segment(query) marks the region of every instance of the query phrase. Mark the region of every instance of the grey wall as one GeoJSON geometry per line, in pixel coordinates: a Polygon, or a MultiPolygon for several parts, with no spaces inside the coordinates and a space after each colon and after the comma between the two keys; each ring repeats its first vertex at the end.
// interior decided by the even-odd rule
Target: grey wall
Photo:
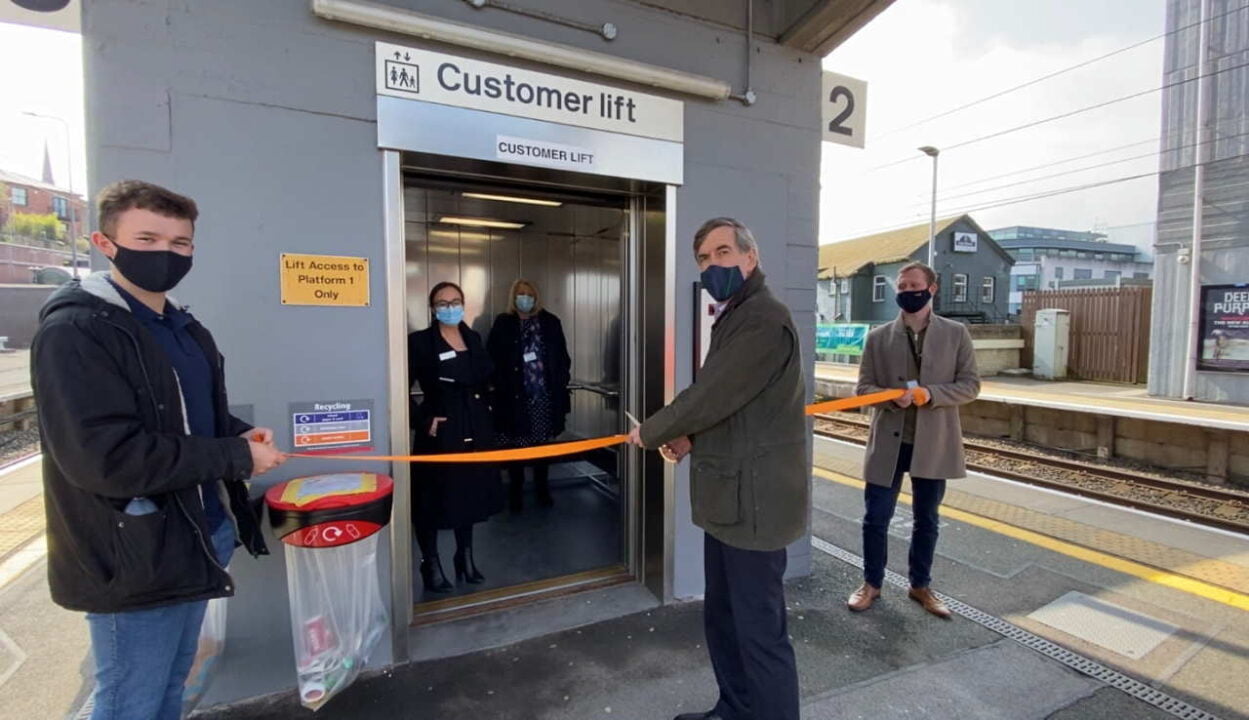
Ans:
{"type": "MultiPolygon", "coordinates": [[[[1214,141],[1201,147],[1206,164],[1200,283],[1206,285],[1249,282],[1249,144],[1249,68],[1230,69],[1244,64],[1249,47],[1249,12],[1230,12],[1243,4],[1236,0],[1214,0],[1211,7],[1209,72],[1223,71],[1207,80],[1210,94],[1207,110],[1214,141]]],[[[1188,82],[1163,90],[1162,148],[1150,361],[1149,386],[1150,394],[1174,397],[1182,396],[1184,370],[1190,360],[1187,333],[1189,318],[1190,266],[1177,263],[1179,252],[1192,246],[1193,170],[1197,140],[1196,111],[1197,82],[1188,82]]],[[[1167,0],[1167,41],[1164,59],[1164,83],[1168,85],[1197,77],[1199,0],[1167,0]]],[[[1249,374],[1198,372],[1194,395],[1198,400],[1249,403],[1249,374]]]]}
{"type": "MultiPolygon", "coordinates": [[[[215,334],[227,358],[232,403],[254,405],[256,421],[288,434],[288,402],[361,398],[375,399],[377,451],[390,451],[386,371],[385,336],[382,162],[376,146],[373,42],[380,39],[416,46],[427,45],[416,38],[367,31],[315,19],[306,0],[155,0],[143,3],[99,0],[83,8],[90,188],[128,176],[154,181],[190,195],[201,204],[195,270],[177,291],[215,334]],[[280,251],[362,256],[372,261],[371,308],[281,307],[277,278],[280,251]]],[[[819,59],[760,41],[754,56],[755,106],[686,100],[685,185],[677,192],[677,388],[689,383],[692,334],[690,287],[698,275],[687,242],[699,224],[712,215],[735,215],[754,229],[772,290],[793,309],[808,370],[813,362],[819,149],[819,59]]],[[[584,32],[500,12],[478,12],[457,1],[395,1],[391,3],[489,27],[727,80],[741,86],[746,45],[741,34],[640,5],[604,0],[561,0],[543,3],[544,9],[596,22],[612,21],[620,28],[620,38],[611,44],[584,32]]],[[[279,547],[277,556],[257,562],[245,557],[234,562],[240,592],[231,609],[230,660],[209,701],[255,694],[291,685],[287,597],[279,547]]],[[[701,533],[689,521],[688,473],[684,464],[678,472],[675,594],[686,598],[702,592],[701,533]]],[[[339,468],[325,462],[293,461],[258,485],[339,468]]],[[[798,543],[791,556],[791,575],[810,569],[810,544],[798,543]]]]}

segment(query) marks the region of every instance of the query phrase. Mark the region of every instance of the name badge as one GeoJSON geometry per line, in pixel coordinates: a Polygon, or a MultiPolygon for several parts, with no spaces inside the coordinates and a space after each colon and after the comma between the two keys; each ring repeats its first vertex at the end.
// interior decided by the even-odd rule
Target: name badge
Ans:
{"type": "Polygon", "coordinates": [[[914,380],[909,380],[906,384],[906,389],[914,389],[918,388],[918,382],[914,380]]]}
{"type": "Polygon", "coordinates": [[[439,361],[447,361],[455,358],[457,353],[453,350],[439,354],[439,361]]]}
{"type": "Polygon", "coordinates": [[[537,357],[536,353],[532,352],[524,353],[523,357],[524,361],[529,363],[536,362],[538,358],[537,357]]]}

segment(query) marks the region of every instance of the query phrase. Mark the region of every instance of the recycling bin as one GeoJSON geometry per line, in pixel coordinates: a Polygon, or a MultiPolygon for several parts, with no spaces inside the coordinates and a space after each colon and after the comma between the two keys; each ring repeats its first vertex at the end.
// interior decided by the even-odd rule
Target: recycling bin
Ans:
{"type": "Polygon", "coordinates": [[[297,678],[302,705],[316,711],[355,680],[389,627],[388,613],[382,599],[377,563],[379,531],[389,522],[393,499],[393,479],[374,473],[348,472],[293,479],[270,488],[265,495],[272,530],[284,543],[297,678]]]}

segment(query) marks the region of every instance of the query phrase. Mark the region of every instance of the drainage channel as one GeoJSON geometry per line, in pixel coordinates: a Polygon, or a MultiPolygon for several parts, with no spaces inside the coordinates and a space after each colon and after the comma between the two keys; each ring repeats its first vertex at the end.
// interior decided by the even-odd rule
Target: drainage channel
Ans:
{"type": "MultiPolygon", "coordinates": [[[[1183,720],[1219,720],[1216,716],[1078,653],[1069,650],[1007,621],[973,607],[956,599],[938,593],[934,593],[955,613],[1028,648],[1183,720]]],[[[863,568],[863,558],[813,535],[812,544],[814,548],[858,568],[863,568]]],[[[909,587],[908,578],[887,569],[886,578],[891,585],[905,589],[909,587]]]]}

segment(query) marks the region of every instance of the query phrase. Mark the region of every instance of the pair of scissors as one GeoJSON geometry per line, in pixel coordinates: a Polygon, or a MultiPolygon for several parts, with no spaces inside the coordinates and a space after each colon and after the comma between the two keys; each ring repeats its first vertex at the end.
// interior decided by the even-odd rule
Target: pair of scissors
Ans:
{"type": "MultiPolygon", "coordinates": [[[[665,444],[659,448],[658,452],[665,461],[672,464],[679,462],[679,459],[669,453],[672,453],[665,444]]],[[[641,423],[630,413],[628,411],[624,411],[625,415],[635,428],[640,427],[641,423]]]]}

